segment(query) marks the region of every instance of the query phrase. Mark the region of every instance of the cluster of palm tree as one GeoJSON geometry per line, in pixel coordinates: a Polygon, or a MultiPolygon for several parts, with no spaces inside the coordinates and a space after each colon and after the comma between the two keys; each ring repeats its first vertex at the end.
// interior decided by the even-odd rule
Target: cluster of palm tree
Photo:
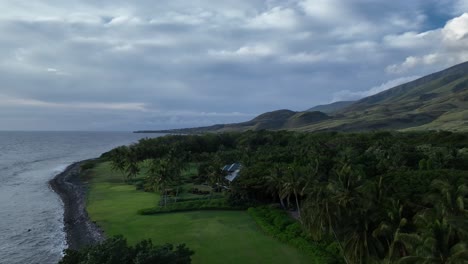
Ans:
{"type": "Polygon", "coordinates": [[[433,181],[424,201],[403,202],[392,198],[391,189],[383,183],[383,176],[366,180],[361,169],[348,163],[343,163],[336,167],[328,178],[319,177],[317,164],[306,166],[275,166],[266,178],[269,190],[285,208],[284,199],[289,205],[289,198],[294,197],[300,220],[313,239],[320,240],[324,237],[333,237],[341,250],[345,263],[468,263],[467,233],[468,229],[468,211],[465,207],[468,191],[466,185],[447,179],[437,179],[433,181]]]}
{"type": "Polygon", "coordinates": [[[110,158],[111,162],[111,166],[113,170],[121,172],[125,176],[124,181],[128,182],[136,177],[140,171],[140,167],[139,165],[140,161],[138,160],[137,151],[133,148],[126,146],[121,146],[112,150],[110,158]]]}
{"type": "Polygon", "coordinates": [[[224,165],[219,155],[214,155],[207,168],[206,169],[205,174],[206,172],[207,181],[210,185],[211,187],[210,198],[212,198],[214,190],[217,189],[221,188],[224,186],[226,173],[223,169],[224,165]]]}
{"type": "Polygon", "coordinates": [[[168,199],[168,192],[171,187],[176,187],[176,196],[175,201],[177,201],[178,187],[181,182],[181,171],[185,168],[184,157],[183,155],[177,155],[176,151],[172,150],[162,157],[158,158],[153,158],[141,160],[139,157],[137,149],[133,147],[122,146],[115,149],[111,152],[110,161],[113,170],[119,171],[125,175],[124,181],[127,182],[137,177],[142,167],[146,167],[147,171],[145,175],[145,190],[151,191],[155,191],[161,194],[164,206],[166,206],[168,199]]]}
{"type": "Polygon", "coordinates": [[[317,176],[318,170],[318,163],[313,165],[303,166],[296,164],[276,164],[272,169],[270,174],[265,177],[268,191],[275,197],[277,197],[280,203],[283,208],[290,208],[291,204],[290,200],[293,196],[300,219],[301,213],[301,208],[299,198],[305,194],[309,187],[309,185],[312,181],[311,179],[317,176]],[[286,206],[284,202],[286,199],[286,206]]]}
{"type": "Polygon", "coordinates": [[[170,187],[176,187],[175,201],[176,203],[179,190],[179,186],[181,183],[181,173],[184,167],[184,163],[179,159],[171,152],[170,154],[163,158],[157,159],[153,159],[149,160],[149,166],[147,175],[146,180],[146,185],[154,191],[159,192],[162,196],[163,205],[166,206],[168,199],[168,192],[170,187]]]}
{"type": "Polygon", "coordinates": [[[466,173],[468,169],[468,135],[436,133],[395,134],[389,133],[352,134],[275,132],[264,131],[222,135],[172,136],[144,140],[134,146],[117,148],[111,152],[110,158],[113,169],[124,172],[126,182],[138,176],[141,167],[145,172],[145,183],[148,190],[160,192],[166,205],[169,190],[179,185],[181,170],[186,161],[201,164],[199,168],[200,179],[214,187],[223,185],[224,175],[221,168],[227,163],[240,161],[243,165],[240,177],[230,184],[230,196],[242,202],[269,203],[275,199],[284,208],[297,210],[301,222],[312,238],[317,240],[334,239],[347,263],[468,263],[467,239],[468,227],[466,204],[468,196],[466,173]]]}

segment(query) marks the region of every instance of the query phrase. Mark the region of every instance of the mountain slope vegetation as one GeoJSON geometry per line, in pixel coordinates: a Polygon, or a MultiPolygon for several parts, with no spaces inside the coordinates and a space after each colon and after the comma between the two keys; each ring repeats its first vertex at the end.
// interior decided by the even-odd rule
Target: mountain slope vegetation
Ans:
{"type": "Polygon", "coordinates": [[[285,130],[308,131],[362,131],[385,130],[435,130],[468,131],[468,61],[447,69],[395,87],[372,96],[367,97],[355,102],[338,102],[333,104],[318,106],[303,112],[296,112],[289,110],[281,110],[265,113],[247,122],[206,127],[161,131],[157,132],[188,133],[219,132],[256,130],[285,130]]]}
{"type": "Polygon", "coordinates": [[[357,101],[336,101],[338,102],[329,103],[331,104],[319,105],[315,106],[305,111],[310,112],[319,111],[328,114],[332,114],[349,106],[356,102],[357,101]]]}

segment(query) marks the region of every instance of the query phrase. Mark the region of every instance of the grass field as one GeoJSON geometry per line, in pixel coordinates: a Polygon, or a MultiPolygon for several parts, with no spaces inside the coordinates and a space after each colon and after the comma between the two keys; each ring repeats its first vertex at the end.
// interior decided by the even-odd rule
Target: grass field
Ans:
{"type": "Polygon", "coordinates": [[[122,174],[111,172],[109,163],[102,163],[92,170],[90,181],[91,186],[88,198],[88,210],[90,217],[104,229],[107,235],[124,235],[132,243],[147,238],[151,238],[155,244],[172,243],[185,243],[196,252],[193,258],[193,263],[315,263],[311,257],[262,233],[247,213],[243,211],[200,211],[148,216],[138,215],[136,210],[152,207],[160,200],[158,194],[136,191],[134,186],[127,185],[122,183],[122,174]]]}

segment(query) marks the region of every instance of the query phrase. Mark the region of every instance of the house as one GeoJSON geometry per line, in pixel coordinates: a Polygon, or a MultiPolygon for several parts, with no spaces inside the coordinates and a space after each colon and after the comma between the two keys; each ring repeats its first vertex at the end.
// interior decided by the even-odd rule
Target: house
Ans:
{"type": "Polygon", "coordinates": [[[232,163],[234,164],[226,165],[224,166],[222,170],[227,174],[225,177],[225,179],[229,182],[231,182],[237,178],[240,172],[241,168],[242,167],[240,163],[232,163]]]}

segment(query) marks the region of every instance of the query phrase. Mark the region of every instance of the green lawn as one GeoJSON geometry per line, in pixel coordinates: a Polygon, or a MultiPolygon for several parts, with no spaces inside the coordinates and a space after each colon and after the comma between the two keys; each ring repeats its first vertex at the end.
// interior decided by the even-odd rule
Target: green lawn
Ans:
{"type": "Polygon", "coordinates": [[[122,234],[132,243],[145,238],[151,238],[155,244],[172,243],[186,243],[191,249],[195,250],[194,263],[315,263],[311,257],[262,233],[247,213],[238,211],[201,211],[147,216],[137,215],[137,210],[154,206],[159,199],[159,195],[137,191],[134,186],[122,184],[122,176],[111,171],[108,163],[99,164],[92,172],[91,186],[88,198],[88,210],[90,217],[100,225],[108,235],[122,234]]]}

